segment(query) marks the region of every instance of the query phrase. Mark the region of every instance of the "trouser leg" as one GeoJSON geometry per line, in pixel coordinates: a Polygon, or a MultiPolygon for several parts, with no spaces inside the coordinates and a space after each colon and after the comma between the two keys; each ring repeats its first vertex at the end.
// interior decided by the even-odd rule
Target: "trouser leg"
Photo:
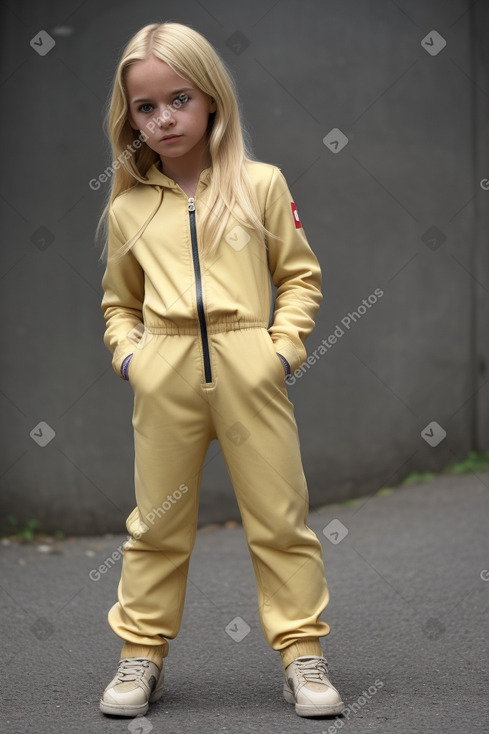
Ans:
{"type": "Polygon", "coordinates": [[[308,492],[301,460],[299,438],[292,404],[288,398],[282,365],[276,354],[267,330],[258,328],[235,331],[214,335],[213,344],[217,364],[216,387],[211,403],[216,431],[237,498],[257,582],[259,611],[265,637],[272,648],[281,651],[284,666],[297,656],[305,654],[322,655],[318,638],[329,633],[329,625],[318,619],[330,600],[325,577],[321,545],[316,535],[306,524],[308,512],[308,492]]]}
{"type": "Polygon", "coordinates": [[[135,397],[133,418],[135,457],[135,488],[137,505],[127,519],[127,529],[131,537],[125,544],[117,602],[108,613],[109,623],[115,633],[125,640],[122,656],[149,656],[143,652],[149,646],[154,647],[154,656],[159,659],[168,653],[168,641],[177,635],[182,619],[190,557],[196,537],[200,483],[203,463],[212,435],[207,402],[199,391],[200,364],[194,337],[165,335],[146,341],[143,349],[135,352],[129,374],[135,397]]]}

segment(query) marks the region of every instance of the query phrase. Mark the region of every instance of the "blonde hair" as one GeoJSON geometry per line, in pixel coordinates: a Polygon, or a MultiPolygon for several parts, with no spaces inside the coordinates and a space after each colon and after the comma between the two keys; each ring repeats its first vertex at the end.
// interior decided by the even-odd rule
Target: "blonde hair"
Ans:
{"type": "MultiPolygon", "coordinates": [[[[113,159],[120,162],[112,176],[110,196],[102,213],[97,229],[97,235],[103,223],[106,227],[108,211],[116,197],[146,179],[145,174],[152,165],[161,158],[143,141],[138,148],[131,147],[136,136],[128,118],[129,110],[125,80],[126,70],[133,63],[144,60],[152,55],[165,62],[176,72],[215,100],[216,110],[209,119],[208,150],[211,162],[211,173],[204,212],[200,220],[201,238],[204,253],[214,251],[224,233],[230,213],[241,224],[257,233],[260,237],[275,236],[265,228],[261,220],[256,193],[244,164],[246,160],[255,160],[247,144],[245,131],[241,122],[236,89],[232,78],[223,61],[209,42],[199,33],[189,26],[172,22],[149,24],[139,30],[130,40],[124,49],[115,75],[112,93],[105,120],[105,126],[112,148],[113,159]],[[135,154],[128,156],[124,153],[133,149],[135,154]]],[[[122,248],[122,254],[128,251],[140,235],[146,224],[122,248]]],[[[106,256],[107,242],[102,256],[106,256]]]]}

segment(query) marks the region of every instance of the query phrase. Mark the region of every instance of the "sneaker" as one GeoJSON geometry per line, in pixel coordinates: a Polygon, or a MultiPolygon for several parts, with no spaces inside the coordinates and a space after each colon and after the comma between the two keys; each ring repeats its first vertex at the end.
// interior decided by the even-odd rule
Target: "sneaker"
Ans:
{"type": "Polygon", "coordinates": [[[148,711],[149,705],[160,698],[163,692],[164,669],[162,661],[161,671],[155,663],[148,659],[142,658],[126,658],[119,661],[118,670],[114,678],[106,688],[100,701],[100,709],[103,713],[113,715],[135,717],[140,714],[144,715],[148,711]]]}
{"type": "Polygon", "coordinates": [[[323,716],[340,714],[345,709],[339,693],[328,680],[327,660],[323,657],[315,656],[300,656],[288,665],[285,671],[285,681],[283,691],[284,698],[288,703],[295,704],[295,710],[298,715],[306,717],[323,716]]]}

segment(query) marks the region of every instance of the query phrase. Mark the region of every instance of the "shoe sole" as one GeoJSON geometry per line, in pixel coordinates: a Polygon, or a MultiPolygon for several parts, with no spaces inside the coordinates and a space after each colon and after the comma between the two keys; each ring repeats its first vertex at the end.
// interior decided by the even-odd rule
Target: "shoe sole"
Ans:
{"type": "Polygon", "coordinates": [[[124,716],[133,718],[139,715],[145,715],[149,708],[149,704],[155,702],[161,698],[163,694],[163,685],[154,690],[149,699],[149,701],[138,706],[130,705],[114,704],[108,703],[100,699],[99,707],[101,712],[108,715],[119,716],[124,716]]]}
{"type": "Polygon", "coordinates": [[[335,704],[325,704],[321,705],[307,704],[303,704],[297,703],[294,695],[287,684],[284,683],[283,694],[286,701],[291,704],[295,704],[295,710],[298,715],[304,717],[312,717],[333,715],[337,715],[342,713],[345,707],[343,702],[341,701],[335,704]]]}
{"type": "Polygon", "coordinates": [[[137,716],[146,714],[149,708],[149,703],[142,704],[139,706],[126,706],[118,704],[109,704],[100,699],[100,711],[105,714],[115,716],[124,716],[133,718],[137,716]]]}

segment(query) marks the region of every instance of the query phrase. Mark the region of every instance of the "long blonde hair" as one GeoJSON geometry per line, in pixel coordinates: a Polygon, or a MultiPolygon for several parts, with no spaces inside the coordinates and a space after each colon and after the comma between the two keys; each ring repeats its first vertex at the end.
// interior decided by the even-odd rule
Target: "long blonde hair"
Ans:
{"type": "MultiPolygon", "coordinates": [[[[128,119],[129,111],[125,78],[127,68],[137,61],[145,60],[152,55],[165,62],[176,72],[213,98],[216,103],[216,111],[210,119],[208,134],[208,147],[211,163],[211,173],[204,212],[200,219],[201,237],[204,252],[214,252],[223,234],[230,214],[245,227],[254,231],[262,238],[275,235],[267,230],[261,221],[256,193],[244,165],[245,160],[255,160],[246,140],[247,134],[242,125],[235,84],[223,61],[209,42],[199,33],[190,27],[179,23],[166,22],[147,25],[139,30],[130,40],[123,51],[115,76],[112,93],[105,120],[105,128],[111,144],[113,159],[119,162],[112,174],[110,196],[102,213],[97,229],[97,234],[103,224],[107,235],[107,214],[115,198],[138,183],[146,181],[145,174],[152,165],[161,159],[143,140],[135,149],[135,132],[128,119]],[[129,156],[125,154],[128,150],[135,151],[129,156]]],[[[137,239],[138,233],[121,248],[126,253],[137,239]]],[[[105,243],[103,258],[108,250],[105,243]]]]}

